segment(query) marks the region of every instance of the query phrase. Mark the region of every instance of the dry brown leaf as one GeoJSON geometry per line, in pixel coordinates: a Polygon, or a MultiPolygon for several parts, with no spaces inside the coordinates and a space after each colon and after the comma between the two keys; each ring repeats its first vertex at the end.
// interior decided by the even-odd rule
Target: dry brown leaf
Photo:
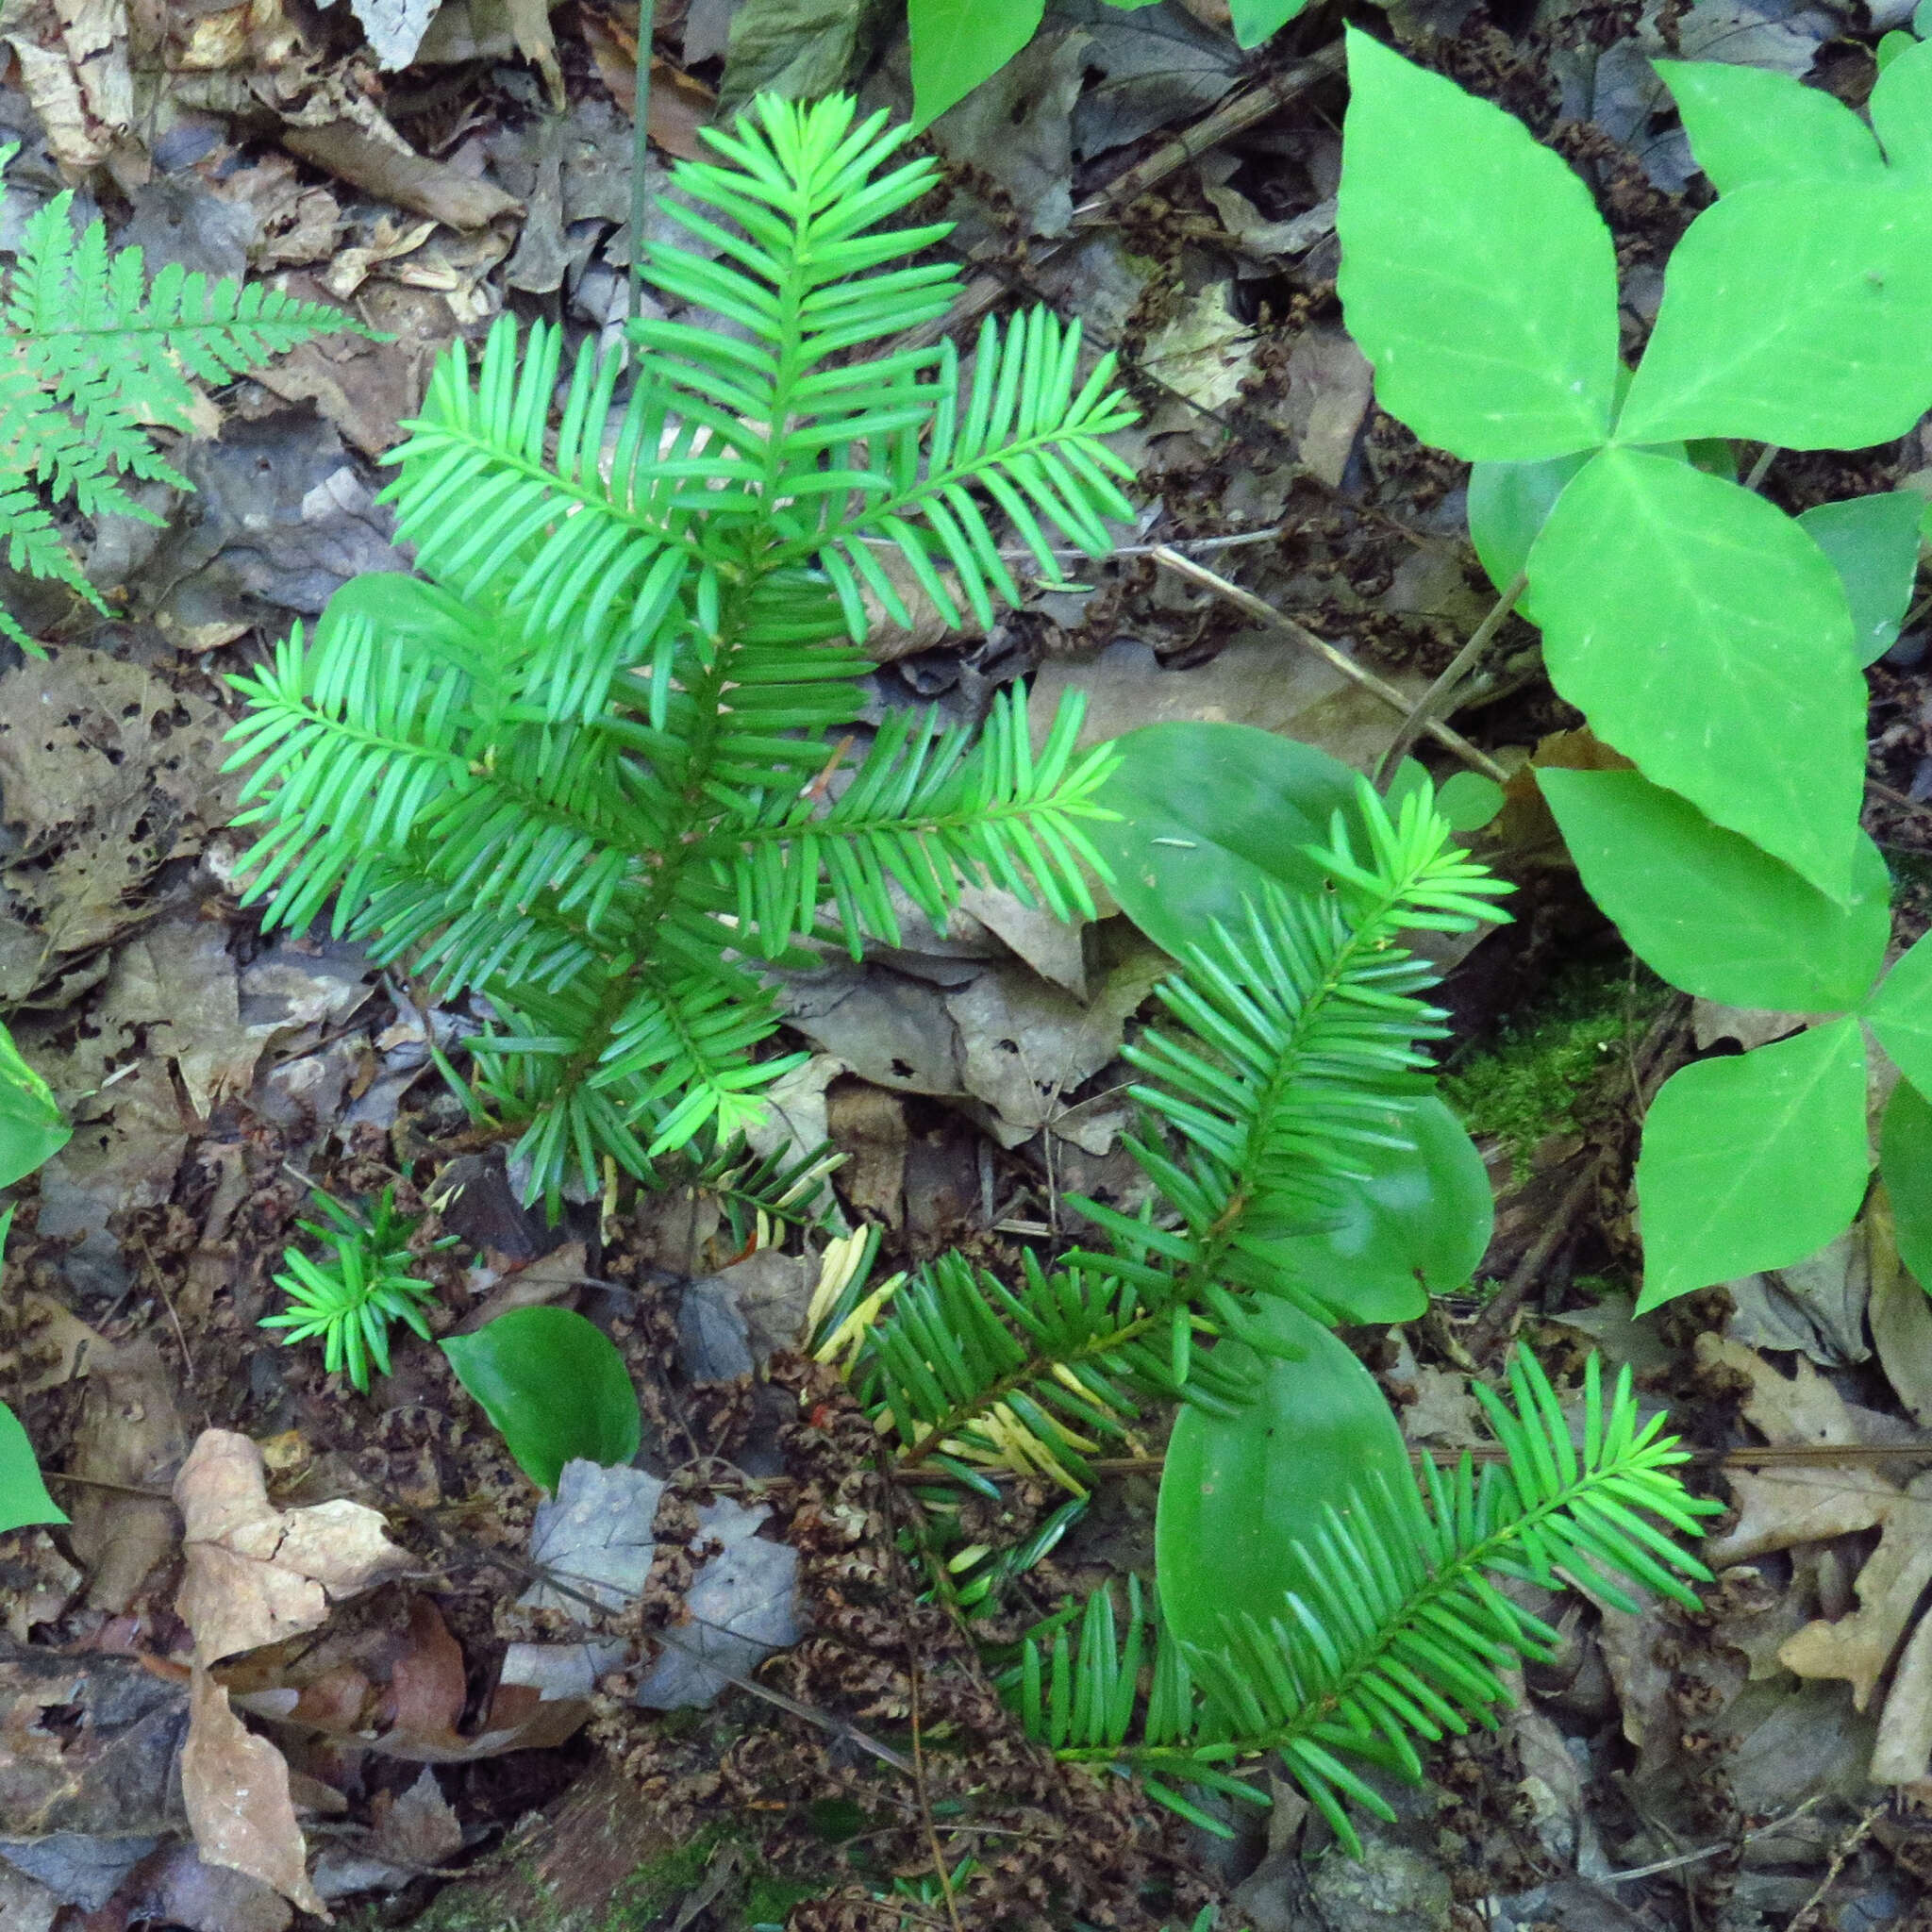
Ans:
{"type": "Polygon", "coordinates": [[[48,1296],[28,1291],[20,1296],[17,1321],[9,1343],[0,1347],[0,1372],[6,1374],[9,1393],[14,1399],[58,1386],[88,1374],[90,1368],[112,1358],[113,1349],[92,1327],[48,1296]]]}
{"type": "Polygon", "coordinates": [[[1924,1778],[1932,1759],[1932,1616],[1922,1619],[1904,1651],[1884,1705],[1872,1758],[1871,1774],[1874,1782],[1911,1784],[1924,1778]]]}
{"type": "Polygon", "coordinates": [[[293,154],[358,189],[392,204],[462,230],[484,227],[501,215],[518,212],[519,204],[493,185],[467,176],[452,167],[380,139],[351,121],[341,120],[316,126],[284,126],[279,140],[293,154]]]}
{"type": "MultiPolygon", "coordinates": [[[[659,56],[653,55],[646,131],[651,143],[678,158],[700,158],[706,151],[698,132],[714,122],[717,99],[712,91],[659,56]]],[[[637,81],[636,41],[597,13],[587,9],[579,14],[579,25],[600,75],[617,107],[628,117],[634,117],[637,81]]]]}
{"type": "Polygon", "coordinates": [[[250,1732],[230,1707],[227,1691],[197,1661],[191,1689],[191,1724],[180,1762],[183,1799],[197,1850],[205,1861],[244,1873],[270,1885],[301,1908],[332,1923],[332,1915],[307,1877],[307,1845],[295,1817],[287,1763],[273,1744],[250,1732]]]}
{"type": "MultiPolygon", "coordinates": [[[[1736,1527],[1709,1544],[1707,1554],[1720,1564],[1874,1526],[1882,1533],[1855,1584],[1859,1607],[1834,1620],[1815,1619],[1778,1645],[1777,1659],[1801,1678],[1848,1680],[1857,1710],[1865,1710],[1904,1639],[1932,1572],[1932,1471],[1921,1472],[1903,1486],[1873,1467],[1809,1467],[1754,1473],[1733,1472],[1729,1479],[1742,1514],[1736,1527]]],[[[1704,1334],[1696,1344],[1701,1367],[1731,1369],[1751,1382],[1742,1411],[1774,1445],[1862,1442],[1895,1435],[1891,1420],[1848,1403],[1802,1357],[1795,1358],[1796,1375],[1788,1380],[1754,1351],[1729,1340],[1704,1334]]],[[[1879,1722],[1871,1772],[1874,1780],[1907,1782],[1924,1775],[1932,1740],[1932,1644],[1922,1624],[1909,1641],[1879,1722]]]]}
{"type": "Polygon", "coordinates": [[[425,1765],[411,1787],[385,1806],[388,1793],[378,1794],[373,1851],[377,1856],[408,1869],[439,1866],[462,1844],[462,1831],[454,1809],[443,1797],[432,1769],[425,1765]]]}
{"type": "Polygon", "coordinates": [[[175,1483],[175,1496],[185,1519],[186,1573],[175,1607],[195,1638],[197,1656],[209,1662],[316,1628],[326,1619],[330,1605],[409,1566],[408,1555],[388,1540],[382,1516],[360,1504],[340,1500],[284,1512],[268,1503],[261,1453],[248,1438],[228,1431],[208,1430],[198,1439],[175,1483]]]}
{"type": "Polygon", "coordinates": [[[1860,1607],[1835,1622],[1813,1621],[1778,1648],[1779,1660],[1800,1676],[1810,1678],[1844,1677],[1853,1685],[1855,1708],[1864,1710],[1913,1616],[1925,1585],[1932,1580],[1932,1471],[1914,1477],[1904,1491],[1885,1498],[1875,1519],[1882,1530],[1879,1542],[1858,1574],[1856,1587],[1860,1607]]]}
{"type": "Polygon", "coordinates": [[[159,1677],[134,1657],[99,1654],[69,1655],[0,1639],[0,1823],[8,1836],[34,1838],[58,1832],[105,1837],[159,1836],[178,1828],[180,1815],[173,1771],[188,1722],[186,1688],[159,1677]]]}
{"type": "Polygon", "coordinates": [[[1922,1426],[1932,1424],[1932,1299],[1904,1266],[1898,1255],[1892,1211],[1882,1183],[1869,1203],[1864,1220],[1872,1276],[1868,1316],[1875,1349],[1888,1379],[1905,1407],[1922,1426]]]}
{"type": "MultiPolygon", "coordinates": [[[[225,717],[196,693],[176,691],[150,671],[92,650],[68,646],[0,676],[0,785],[7,824],[20,827],[24,847],[6,874],[7,891],[37,915],[48,953],[80,952],[111,938],[137,914],[128,898],[162,863],[198,853],[209,826],[230,817],[238,779],[218,776],[225,717]]],[[[5,995],[18,1001],[27,988],[5,995]]]]}
{"type": "Polygon", "coordinates": [[[458,1764],[518,1750],[549,1748],[568,1740],[590,1716],[590,1704],[579,1698],[543,1700],[540,1690],[525,1684],[501,1684],[494,1690],[482,1728],[473,1736],[458,1729],[468,1701],[469,1674],[465,1655],[429,1598],[410,1602],[407,1631],[370,1624],[270,1653],[258,1652],[219,1672],[237,1707],[256,1716],[306,1728],[403,1761],[458,1764]]]}
{"type": "MultiPolygon", "coordinates": [[[[1808,1465],[1754,1472],[1736,1469],[1727,1475],[1740,1513],[1735,1527],[1710,1541],[1706,1554],[1717,1564],[1737,1563],[1801,1542],[1824,1540],[1875,1526],[1901,1492],[1897,1484],[1872,1468],[1808,1465]]],[[[1846,1403],[1830,1383],[1801,1357],[1794,1359],[1795,1374],[1788,1379],[1751,1348],[1707,1333],[1697,1338],[1697,1359],[1704,1370],[1728,1369],[1746,1377],[1752,1388],[1742,1406],[1744,1415],[1774,1447],[1870,1442],[1890,1434],[1882,1416],[1846,1403]]]]}
{"type": "Polygon", "coordinates": [[[156,1342],[144,1339],[115,1351],[110,1360],[92,1363],[70,1473],[91,1479],[71,1503],[70,1547],[89,1573],[88,1606],[114,1614],[126,1608],[154,1567],[173,1552],[176,1526],[175,1513],[166,1499],[126,1491],[166,1489],[188,1448],[188,1434],[175,1400],[179,1372],[165,1361],[156,1342]]]}
{"type": "Polygon", "coordinates": [[[554,113],[564,113],[568,100],[549,17],[550,0],[504,0],[510,25],[519,51],[538,68],[544,81],[554,113]]]}

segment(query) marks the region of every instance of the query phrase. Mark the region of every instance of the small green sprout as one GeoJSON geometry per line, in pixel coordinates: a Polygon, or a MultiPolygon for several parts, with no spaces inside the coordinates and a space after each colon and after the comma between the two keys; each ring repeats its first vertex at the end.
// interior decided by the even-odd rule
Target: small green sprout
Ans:
{"type": "MultiPolygon", "coordinates": [[[[325,1368],[330,1374],[344,1368],[358,1391],[368,1393],[370,1363],[384,1375],[391,1372],[389,1327],[398,1318],[425,1341],[432,1339],[423,1310],[435,1299],[432,1286],[412,1274],[408,1241],[417,1220],[395,1213],[392,1187],[385,1189],[375,1204],[373,1222],[365,1223],[355,1211],[318,1190],[311,1198],[332,1225],[307,1221],[297,1224],[305,1234],[330,1246],[333,1255],[320,1263],[291,1245],[284,1255],[288,1271],[274,1277],[292,1304],[285,1312],[261,1319],[260,1327],[287,1329],[286,1344],[322,1337],[325,1342],[325,1368]]],[[[437,1241],[438,1250],[454,1245],[455,1236],[437,1241]]]]}

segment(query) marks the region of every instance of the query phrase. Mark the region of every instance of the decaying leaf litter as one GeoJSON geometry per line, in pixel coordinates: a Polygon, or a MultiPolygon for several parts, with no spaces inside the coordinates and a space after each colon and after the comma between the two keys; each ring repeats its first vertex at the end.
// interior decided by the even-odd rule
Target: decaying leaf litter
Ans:
{"type": "MultiPolygon", "coordinates": [[[[1762,1017],[1673,1003],[1642,980],[1576,890],[1532,786],[1515,781],[1484,848],[1524,886],[1517,923],[1451,976],[1456,1078],[1492,1154],[1499,1232],[1477,1284],[1410,1331],[1354,1337],[1430,1449],[1483,1440],[1462,1376],[1519,1328],[1557,1366],[1597,1346],[1674,1411],[1731,1503],[1701,1614],[1567,1607],[1566,1646],[1498,1736],[1448,1746],[1354,1865],[1285,1792],[1262,1833],[1220,1847],[1115,1782],[1054,1770],[1004,1714],[981,1657],[895,1545],[905,1509],[841,1383],[792,1354],[819,1263],[744,1241],[712,1198],[648,1198],[635,1215],[531,1216],[433,1074],[433,1056],[474,1027],[324,937],[266,939],[235,904],[225,677],[358,571],[399,568],[377,471],[441,348],[508,307],[591,335],[625,314],[638,31],[626,8],[352,4],[348,9],[23,8],[7,22],[8,245],[33,206],[71,184],[155,265],[259,275],[348,308],[387,340],[325,339],[215,396],[177,459],[195,493],[156,489],[160,529],[116,518],[74,534],[114,624],[22,579],[5,593],[58,648],[0,674],[0,984],[12,1031],[77,1128],[24,1197],[8,1262],[0,1362],[73,1524],[6,1537],[0,1898],[8,1926],[284,1927],[300,1911],[455,1924],[1337,1924],[1367,1909],[1405,1925],[1887,1924],[1912,1918],[1932,1854],[1932,1625],[1919,1612],[1932,1567],[1932,1313],[1900,1265],[1882,1205],[1816,1260],[1631,1321],[1629,1163],[1637,1110],[1673,1066],[1762,1017]],[[369,1399],[256,1327],[311,1184],[418,1208],[439,1333],[538,1304],[577,1307],[620,1341],[649,1411],[640,1470],[575,1468],[541,1503],[432,1349],[407,1339],[369,1399]]],[[[1334,23],[1319,17],[1243,58],[1209,1],[1127,12],[1071,0],[1012,65],[932,128],[978,306],[1043,298],[1123,352],[1144,418],[1128,440],[1147,509],[1087,590],[1045,592],[963,647],[919,625],[875,631],[876,704],[932,703],[967,721],[1010,678],[1088,691],[1092,740],[1161,719],[1249,723],[1370,767],[1491,602],[1462,537],[1462,472],[1379,413],[1333,296],[1341,92],[1334,23]]],[[[787,1082],[768,1149],[837,1146],[841,1200],[908,1258],[965,1240],[992,1260],[1068,1230],[1067,1192],[1131,1203],[1120,1058],[1162,960],[1118,917],[1078,936],[989,890],[947,931],[797,978],[787,1009],[812,1059],[787,1082]]],[[[1705,194],[1646,63],[1666,51],[1779,68],[1859,99],[1882,17],[1703,5],[1396,14],[1410,51],[1523,117],[1589,175],[1624,261],[1631,340],[1647,326],[1645,286],[1705,194]]],[[[708,118],[775,78],[906,110],[904,30],[844,8],[701,1],[657,16],[648,187],[708,118]]],[[[1593,756],[1539,679],[1533,632],[1506,624],[1461,699],[1453,733],[1505,774],[1593,756]]],[[[1871,829],[1909,879],[1932,793],[1921,632],[1878,665],[1871,829]]],[[[1150,1441],[1016,1587],[996,1635],[1148,1558],[1150,1441]]],[[[1789,508],[1932,474],[1923,432],[1861,458],[1786,458],[1769,486],[1789,508]]],[[[1063,1499],[1022,1483],[976,1526],[989,1545],[1021,1545],[1063,1499]]]]}

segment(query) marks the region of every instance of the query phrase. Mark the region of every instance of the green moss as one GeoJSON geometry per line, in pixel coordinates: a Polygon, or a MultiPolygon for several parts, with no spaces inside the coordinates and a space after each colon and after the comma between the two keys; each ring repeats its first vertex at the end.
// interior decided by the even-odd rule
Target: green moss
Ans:
{"type": "Polygon", "coordinates": [[[788,1879],[767,1872],[759,1872],[752,1875],[742,1910],[742,1918],[748,1926],[781,1925],[795,1906],[822,1895],[823,1888],[788,1879]]]}
{"type": "MultiPolygon", "coordinates": [[[[596,1923],[596,1932],[648,1932],[700,1882],[721,1844],[732,1835],[721,1825],[704,1831],[688,1842],[641,1864],[614,1889],[606,1914],[596,1923]]],[[[510,1925],[500,1907],[486,1907],[456,1886],[439,1895],[409,1925],[409,1932],[552,1932],[561,1921],[533,1866],[520,1867],[538,1907],[510,1925]]],[[[373,1932],[384,1924],[378,1906],[338,1919],[343,1932],[373,1932]]]]}
{"type": "Polygon", "coordinates": [[[1525,1177],[1533,1149],[1550,1134],[1576,1127],[1575,1107],[1605,1069],[1624,1058],[1626,1041],[1632,1048],[1668,995],[1669,989],[1640,967],[1634,979],[1625,965],[1591,964],[1568,968],[1555,979],[1546,996],[1523,1019],[1509,1021],[1446,1068],[1441,1083],[1443,1096],[1474,1136],[1499,1141],[1510,1153],[1517,1180],[1525,1177]]]}
{"type": "Polygon", "coordinates": [[[721,1825],[707,1829],[686,1843],[639,1866],[614,1891],[609,1910],[598,1932],[643,1932],[699,1884],[723,1840],[729,1835],[721,1825]]]}

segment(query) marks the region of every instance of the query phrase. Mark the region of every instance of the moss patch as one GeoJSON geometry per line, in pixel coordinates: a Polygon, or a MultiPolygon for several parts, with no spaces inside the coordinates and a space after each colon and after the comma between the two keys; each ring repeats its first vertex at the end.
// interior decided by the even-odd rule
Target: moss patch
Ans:
{"type": "Polygon", "coordinates": [[[1523,1019],[1508,1022],[1449,1066],[1441,1077],[1441,1093],[1474,1136],[1494,1140],[1508,1149],[1517,1180],[1526,1176],[1531,1151],[1550,1134],[1577,1127],[1577,1108],[1605,1071],[1621,1061],[1627,1042],[1633,1048],[1669,994],[1668,987],[1639,966],[1635,978],[1624,964],[1591,964],[1568,968],[1553,981],[1546,996],[1523,1019]]]}

